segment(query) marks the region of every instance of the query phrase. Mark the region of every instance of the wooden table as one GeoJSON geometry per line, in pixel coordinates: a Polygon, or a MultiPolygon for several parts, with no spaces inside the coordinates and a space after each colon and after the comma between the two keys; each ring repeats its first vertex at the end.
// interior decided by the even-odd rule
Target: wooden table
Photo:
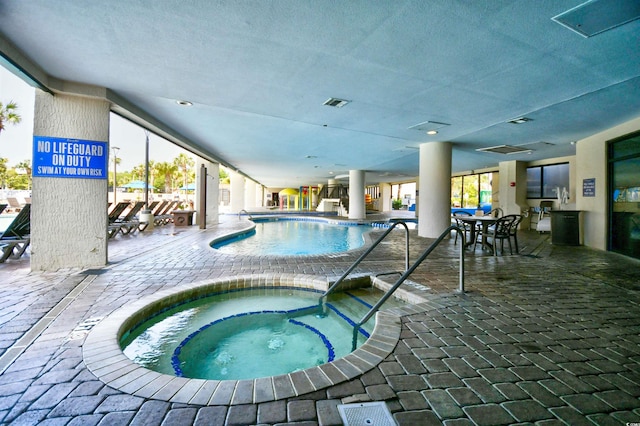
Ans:
{"type": "Polygon", "coordinates": [[[476,239],[476,224],[480,222],[482,229],[482,245],[492,251],[494,250],[491,245],[487,243],[486,236],[488,227],[497,222],[499,218],[491,216],[452,216],[454,219],[459,220],[471,225],[470,233],[470,237],[469,241],[465,243],[465,248],[475,243],[476,239]]]}

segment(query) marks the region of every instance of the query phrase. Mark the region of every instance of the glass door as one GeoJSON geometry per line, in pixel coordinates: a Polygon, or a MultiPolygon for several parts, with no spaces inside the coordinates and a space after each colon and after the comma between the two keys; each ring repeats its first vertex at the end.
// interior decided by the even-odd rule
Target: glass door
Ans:
{"type": "Polygon", "coordinates": [[[609,250],[640,259],[640,132],[611,142],[609,150],[610,198],[610,217],[609,250]]]}

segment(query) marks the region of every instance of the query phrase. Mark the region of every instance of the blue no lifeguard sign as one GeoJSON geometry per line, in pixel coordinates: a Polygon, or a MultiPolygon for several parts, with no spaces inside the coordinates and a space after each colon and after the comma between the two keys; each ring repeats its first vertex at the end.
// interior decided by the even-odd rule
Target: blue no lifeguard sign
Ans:
{"type": "Polygon", "coordinates": [[[34,136],[33,143],[33,177],[48,177],[94,179],[107,179],[107,173],[108,155],[107,142],[40,136],[34,136]]]}

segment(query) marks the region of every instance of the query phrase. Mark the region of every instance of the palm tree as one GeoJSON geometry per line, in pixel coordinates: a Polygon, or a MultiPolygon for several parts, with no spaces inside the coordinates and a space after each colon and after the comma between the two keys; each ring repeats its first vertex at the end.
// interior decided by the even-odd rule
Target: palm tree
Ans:
{"type": "Polygon", "coordinates": [[[9,123],[15,125],[21,121],[21,117],[16,111],[18,107],[16,103],[11,100],[5,107],[0,101],[0,132],[5,129],[5,123],[9,123]]]}
{"type": "Polygon", "coordinates": [[[141,180],[144,178],[145,170],[145,165],[143,164],[139,164],[141,165],[134,166],[131,172],[132,178],[134,180],[141,180]]]}
{"type": "Polygon", "coordinates": [[[168,193],[172,192],[172,177],[173,173],[177,170],[177,166],[171,163],[167,162],[159,162],[161,163],[156,163],[155,167],[156,173],[160,176],[164,176],[164,192],[168,193]]]}
{"type": "Polygon", "coordinates": [[[27,186],[29,190],[31,188],[32,172],[31,160],[27,159],[19,163],[14,167],[17,169],[25,170],[24,171],[27,178],[27,186]]]}
{"type": "Polygon", "coordinates": [[[174,163],[177,167],[180,172],[181,172],[184,179],[184,187],[186,188],[188,184],[189,173],[189,169],[194,166],[195,162],[192,158],[183,153],[181,153],[175,160],[174,158],[174,163]]]}

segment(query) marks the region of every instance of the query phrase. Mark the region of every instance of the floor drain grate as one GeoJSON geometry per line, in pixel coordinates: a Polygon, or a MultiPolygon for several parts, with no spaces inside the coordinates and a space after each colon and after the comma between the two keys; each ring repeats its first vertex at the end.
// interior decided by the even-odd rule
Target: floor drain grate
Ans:
{"type": "Polygon", "coordinates": [[[352,404],[346,404],[338,405],[338,409],[343,422],[345,426],[397,426],[388,408],[385,403],[381,401],[381,402],[358,403],[352,404]]]}

